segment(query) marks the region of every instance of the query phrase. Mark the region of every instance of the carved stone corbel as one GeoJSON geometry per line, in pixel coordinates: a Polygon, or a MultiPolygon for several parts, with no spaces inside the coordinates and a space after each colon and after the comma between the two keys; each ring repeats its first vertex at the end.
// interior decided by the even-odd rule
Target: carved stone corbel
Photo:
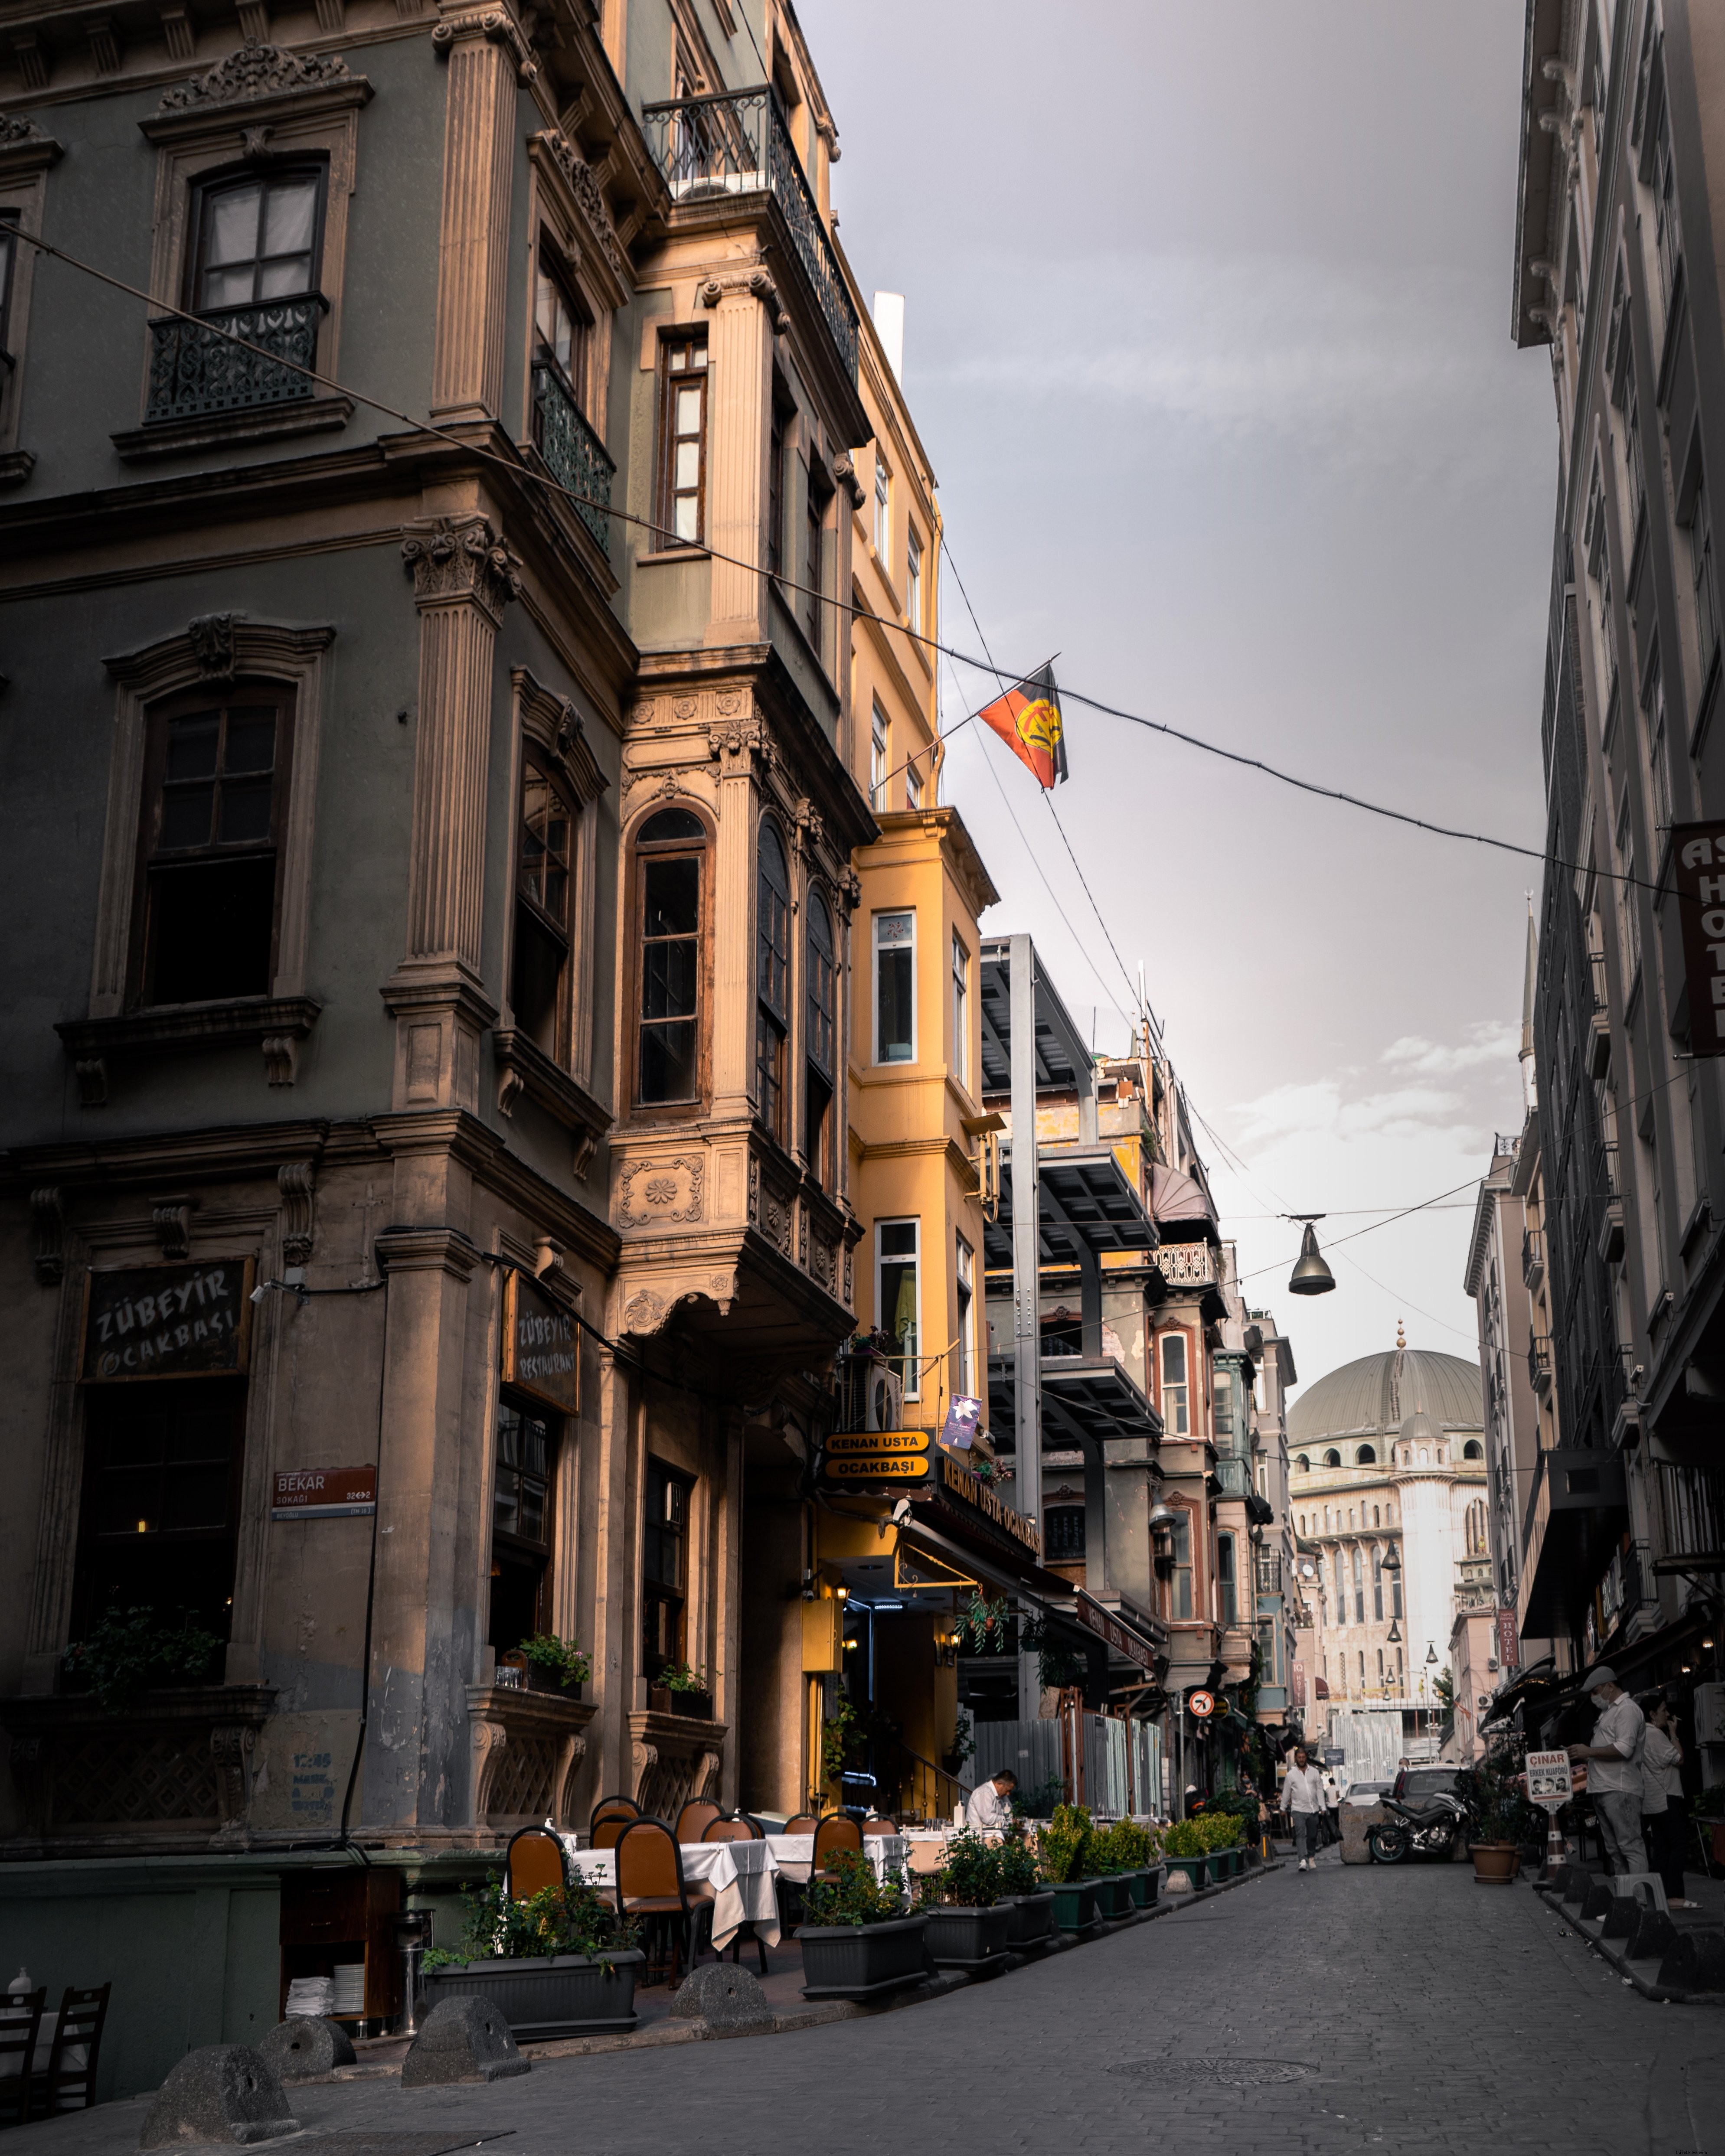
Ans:
{"type": "Polygon", "coordinates": [[[833,476],[845,490],[854,509],[860,509],[865,505],[865,491],[856,473],[854,456],[849,452],[842,452],[834,460],[832,467],[833,476]]]}
{"type": "Polygon", "coordinates": [[[234,627],[236,617],[232,612],[196,616],[187,624],[187,640],[203,680],[212,682],[232,678],[235,670],[234,627]]]}
{"type": "Polygon", "coordinates": [[[655,1745],[637,1738],[631,1743],[631,1766],[632,1774],[631,1800],[638,1804],[649,1776],[658,1764],[659,1754],[655,1745]]]}
{"type": "Polygon", "coordinates": [[[98,1055],[75,1059],[74,1070],[80,1091],[80,1106],[88,1107],[106,1106],[108,1098],[108,1076],[105,1058],[98,1055]]]}
{"type": "Polygon", "coordinates": [[[479,604],[498,620],[505,606],[521,595],[521,559],[480,514],[435,519],[408,529],[400,549],[404,568],[413,578],[416,603],[421,606],[467,600],[479,604]]]}
{"type": "Polygon", "coordinates": [[[285,1265],[302,1267],[309,1263],[313,1250],[316,1164],[309,1160],[285,1163],[278,1169],[278,1187],[282,1200],[280,1252],[285,1265]]]}
{"type": "Polygon", "coordinates": [[[46,1187],[32,1191],[30,1201],[35,1227],[34,1271],[40,1285],[54,1286],[64,1279],[65,1218],[61,1193],[58,1188],[46,1187]]]}
{"type": "Polygon", "coordinates": [[[264,1035],[261,1044],[266,1081],[272,1087],[292,1086],[296,1081],[299,1037],[292,1033],[264,1035]]]}
{"type": "Polygon", "coordinates": [[[559,1827],[570,1824],[569,1805],[574,1775],[586,1753],[586,1737],[578,1733],[570,1733],[563,1739],[552,1776],[550,1816],[559,1827]]]}
{"type": "Polygon", "coordinates": [[[191,1213],[196,1209],[197,1200],[190,1196],[177,1195],[160,1198],[152,1203],[152,1223],[166,1260],[183,1260],[189,1255],[189,1226],[191,1213]]]}
{"type": "Polygon", "coordinates": [[[508,1748],[509,1732],[502,1722],[475,1717],[470,1723],[472,1758],[473,1815],[475,1823],[483,1822],[490,1811],[490,1800],[502,1756],[508,1748]]]}

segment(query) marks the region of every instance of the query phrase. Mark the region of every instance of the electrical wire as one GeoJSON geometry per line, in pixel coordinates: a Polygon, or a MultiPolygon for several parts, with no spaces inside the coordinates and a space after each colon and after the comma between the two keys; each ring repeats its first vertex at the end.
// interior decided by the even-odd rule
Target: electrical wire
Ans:
{"type": "MultiPolygon", "coordinates": [[[[308,364],[286,358],[174,303],[163,300],[33,234],[15,228],[13,238],[168,316],[187,321],[281,370],[295,372],[460,452],[471,460],[502,468],[512,477],[621,524],[644,531],[657,542],[677,545],[676,536],[656,522],[570,487],[514,456],[486,449],[426,419],[419,419],[308,364]]],[[[1660,893],[1662,885],[1613,869],[1563,859],[1553,853],[1482,834],[1439,824],[1310,780],[1161,721],[1130,712],[1068,686],[1061,695],[1105,715],[1165,736],[1300,790],[1434,834],[1497,849],[1558,869],[1660,893]]],[[[708,545],[698,550],[710,560],[775,580],[781,587],[840,612],[855,612],[854,599],[809,587],[763,564],[729,555],[708,545]]],[[[899,634],[1009,686],[1027,677],[954,648],[912,627],[896,622],[888,625],[899,634]]]]}

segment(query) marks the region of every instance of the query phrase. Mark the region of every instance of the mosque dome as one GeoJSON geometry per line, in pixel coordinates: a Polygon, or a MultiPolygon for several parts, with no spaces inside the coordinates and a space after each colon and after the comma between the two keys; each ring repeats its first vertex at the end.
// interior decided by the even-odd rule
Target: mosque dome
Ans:
{"type": "Polygon", "coordinates": [[[1410,1417],[1427,1417],[1438,1430],[1483,1432],[1481,1379],[1478,1364],[1447,1353],[1402,1348],[1353,1360],[1312,1383],[1290,1407],[1286,1423],[1290,1446],[1307,1447],[1332,1438],[1374,1438],[1396,1435],[1410,1417]]]}

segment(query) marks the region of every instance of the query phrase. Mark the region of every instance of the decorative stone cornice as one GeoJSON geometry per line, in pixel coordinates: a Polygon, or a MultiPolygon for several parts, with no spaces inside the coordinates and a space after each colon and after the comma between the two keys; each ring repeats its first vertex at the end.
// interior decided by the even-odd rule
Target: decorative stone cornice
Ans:
{"type": "Polygon", "coordinates": [[[477,515],[466,518],[438,518],[409,529],[400,549],[404,567],[413,580],[415,600],[420,606],[466,599],[483,606],[495,616],[521,593],[521,558],[496,535],[488,519],[477,515]]]}
{"type": "Polygon", "coordinates": [[[701,285],[697,295],[703,307],[716,309],[727,295],[747,292],[767,307],[776,333],[783,334],[791,326],[774,279],[764,267],[757,266],[747,270],[707,278],[701,285]]]}
{"type": "Polygon", "coordinates": [[[28,115],[15,114],[0,116],[0,148],[9,147],[20,143],[46,143],[49,139],[36,121],[28,115]]]}
{"type": "Polygon", "coordinates": [[[593,237],[615,274],[627,283],[630,280],[629,264],[595,172],[559,130],[547,129],[530,137],[531,143],[544,148],[567,182],[576,205],[590,229],[593,237]]]}
{"type": "Polygon", "coordinates": [[[763,772],[771,771],[778,762],[778,751],[771,731],[757,715],[740,714],[709,725],[706,730],[710,757],[725,766],[739,767],[747,758],[763,772]]]}
{"type": "Polygon", "coordinates": [[[317,90],[354,82],[344,59],[338,54],[300,54],[249,39],[205,74],[169,88],[163,95],[157,111],[166,114],[243,104],[300,91],[317,90]]]}
{"type": "Polygon", "coordinates": [[[506,49],[513,62],[521,84],[531,84],[540,71],[529,43],[511,13],[503,7],[491,7],[451,13],[436,25],[431,33],[432,44],[440,57],[447,58],[456,42],[480,36],[506,49]]]}

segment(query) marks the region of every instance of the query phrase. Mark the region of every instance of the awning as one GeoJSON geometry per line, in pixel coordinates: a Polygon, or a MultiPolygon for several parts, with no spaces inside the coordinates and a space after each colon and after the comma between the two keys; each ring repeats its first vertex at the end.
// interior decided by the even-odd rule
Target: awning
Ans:
{"type": "Polygon", "coordinates": [[[1163,1241],[1189,1241],[1205,1240],[1219,1245],[1219,1231],[1210,1201],[1196,1179],[1166,1164],[1158,1163],[1153,1168],[1151,1212],[1163,1241]]]}

